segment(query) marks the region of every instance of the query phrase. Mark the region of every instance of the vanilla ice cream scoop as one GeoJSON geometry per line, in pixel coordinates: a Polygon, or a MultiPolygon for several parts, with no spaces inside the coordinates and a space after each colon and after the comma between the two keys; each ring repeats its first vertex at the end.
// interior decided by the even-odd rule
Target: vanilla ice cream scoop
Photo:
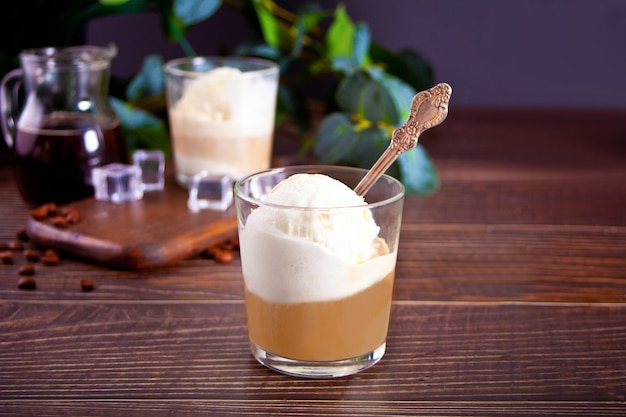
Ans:
{"type": "Polygon", "coordinates": [[[233,90],[243,78],[242,72],[238,69],[230,67],[218,67],[197,78],[186,88],[185,93],[175,105],[176,110],[198,113],[204,117],[216,121],[225,120],[229,120],[232,116],[233,103],[239,101],[238,93],[233,90]]]}
{"type": "Polygon", "coordinates": [[[354,209],[367,204],[362,196],[358,196],[354,191],[341,182],[322,174],[296,174],[279,183],[264,199],[265,205],[257,209],[254,214],[257,218],[291,236],[305,239],[326,249],[349,264],[358,264],[380,254],[381,249],[378,237],[379,229],[368,208],[354,209]],[[283,206],[279,209],[271,205],[290,206],[287,211],[283,206]],[[332,215],[323,209],[333,209],[332,215]],[[343,212],[337,212],[337,208],[346,208],[343,212]]]}

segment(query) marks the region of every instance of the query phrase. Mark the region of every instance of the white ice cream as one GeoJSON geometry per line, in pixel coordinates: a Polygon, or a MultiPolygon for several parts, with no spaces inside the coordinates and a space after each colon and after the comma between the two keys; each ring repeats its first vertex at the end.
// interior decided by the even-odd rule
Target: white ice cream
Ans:
{"type": "Polygon", "coordinates": [[[265,202],[271,204],[260,207],[250,214],[245,225],[240,231],[240,239],[243,274],[248,290],[269,301],[280,302],[307,302],[329,300],[346,297],[368,287],[392,272],[395,265],[395,253],[387,254],[388,250],[384,241],[378,237],[379,229],[369,210],[363,206],[366,202],[343,183],[321,174],[296,174],[278,184],[266,197],[265,202]],[[332,216],[323,208],[333,208],[332,216]],[[277,205],[293,207],[288,209],[277,205]]]}
{"type": "Polygon", "coordinates": [[[230,120],[238,115],[233,110],[232,102],[236,102],[238,106],[243,89],[249,87],[250,81],[243,81],[242,72],[236,68],[226,67],[220,67],[212,70],[194,80],[186,87],[185,92],[179,101],[174,105],[176,110],[191,112],[193,114],[200,115],[207,120],[218,121],[230,120]]]}

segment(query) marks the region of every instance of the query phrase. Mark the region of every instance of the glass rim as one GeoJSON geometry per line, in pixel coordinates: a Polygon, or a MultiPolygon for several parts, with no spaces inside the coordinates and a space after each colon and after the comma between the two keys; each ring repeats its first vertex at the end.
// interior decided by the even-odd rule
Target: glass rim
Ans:
{"type": "Polygon", "coordinates": [[[88,45],[66,46],[61,47],[49,46],[25,49],[21,51],[19,55],[21,59],[27,62],[46,62],[52,59],[58,64],[75,64],[96,65],[108,64],[117,55],[118,51],[117,47],[113,44],[106,46],[88,45]]]}
{"type": "Polygon", "coordinates": [[[180,77],[199,77],[207,71],[197,71],[186,69],[181,69],[179,65],[186,64],[193,64],[195,61],[200,62],[205,62],[216,63],[215,68],[224,66],[228,66],[229,62],[251,63],[259,66],[258,68],[246,70],[241,70],[243,75],[256,76],[278,73],[278,63],[267,59],[253,57],[233,55],[219,56],[210,55],[206,56],[191,56],[178,58],[164,62],[163,69],[166,75],[172,75],[180,77]]]}
{"type": "Polygon", "coordinates": [[[312,207],[287,205],[276,203],[270,203],[258,198],[253,197],[245,193],[242,188],[243,183],[251,180],[256,177],[266,176],[270,174],[274,174],[283,173],[289,171],[299,171],[292,173],[306,173],[307,171],[319,171],[332,170],[365,174],[368,170],[361,168],[338,165],[292,165],[282,167],[272,168],[254,173],[248,175],[237,180],[234,185],[234,196],[250,204],[258,206],[265,206],[283,209],[295,209],[311,211],[317,211],[361,209],[369,209],[389,205],[398,201],[404,198],[406,191],[404,185],[397,179],[387,174],[383,174],[380,178],[378,178],[375,184],[382,180],[398,186],[398,192],[391,196],[372,203],[366,202],[366,204],[346,206],[312,207]]]}

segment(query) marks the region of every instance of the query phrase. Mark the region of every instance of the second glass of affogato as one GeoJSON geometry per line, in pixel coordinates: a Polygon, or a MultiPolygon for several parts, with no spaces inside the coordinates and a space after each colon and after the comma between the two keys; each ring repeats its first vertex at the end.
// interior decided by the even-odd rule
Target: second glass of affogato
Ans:
{"type": "Polygon", "coordinates": [[[253,174],[236,182],[235,187],[242,269],[245,286],[246,314],[252,353],[260,363],[279,372],[300,377],[327,378],[350,375],[376,364],[384,356],[389,321],[404,195],[404,185],[390,176],[381,176],[363,198],[352,191],[367,171],[362,169],[338,166],[303,165],[272,169],[253,174]]]}
{"type": "Polygon", "coordinates": [[[209,57],[200,56],[180,58],[167,62],[164,67],[166,82],[169,120],[176,180],[181,185],[187,188],[189,180],[198,174],[204,173],[211,176],[225,176],[234,180],[270,167],[272,151],[279,72],[278,65],[271,61],[243,56],[209,57]]]}

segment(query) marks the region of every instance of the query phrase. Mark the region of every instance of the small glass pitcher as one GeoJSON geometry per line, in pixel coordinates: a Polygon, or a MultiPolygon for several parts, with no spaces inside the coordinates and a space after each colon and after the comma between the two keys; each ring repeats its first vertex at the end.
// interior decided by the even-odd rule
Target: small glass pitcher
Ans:
{"type": "Polygon", "coordinates": [[[91,172],[93,168],[115,162],[127,162],[126,142],[117,116],[109,103],[109,92],[110,64],[117,52],[115,47],[102,47],[86,45],[62,48],[51,47],[25,50],[20,53],[21,67],[6,74],[0,87],[0,105],[2,130],[7,144],[13,148],[15,177],[18,188],[24,200],[33,206],[51,202],[62,204],[93,195],[91,172]],[[20,95],[23,84],[25,96],[20,95]]]}

